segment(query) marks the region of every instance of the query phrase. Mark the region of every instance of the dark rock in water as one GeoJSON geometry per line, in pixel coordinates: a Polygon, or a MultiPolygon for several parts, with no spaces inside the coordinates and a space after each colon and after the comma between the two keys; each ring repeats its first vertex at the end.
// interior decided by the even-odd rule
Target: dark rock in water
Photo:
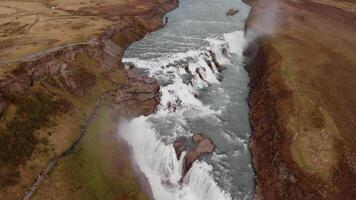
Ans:
{"type": "Polygon", "coordinates": [[[226,14],[226,16],[229,16],[227,17],[233,16],[239,12],[239,10],[237,9],[229,9],[226,14]]]}
{"type": "Polygon", "coordinates": [[[135,66],[133,63],[129,62],[125,63],[124,62],[124,66],[128,69],[132,69],[136,67],[135,66]]]}
{"type": "Polygon", "coordinates": [[[206,64],[208,65],[212,72],[216,72],[215,71],[210,60],[206,59],[205,60],[206,64]]]}
{"type": "Polygon", "coordinates": [[[196,72],[201,80],[202,80],[207,83],[208,83],[207,79],[206,81],[203,75],[203,72],[204,74],[206,70],[204,69],[206,68],[199,67],[197,69],[196,67],[196,72]]]}
{"type": "Polygon", "coordinates": [[[185,157],[184,160],[182,174],[182,178],[183,178],[192,166],[192,165],[200,156],[208,154],[213,152],[215,147],[215,146],[210,138],[205,135],[201,133],[197,133],[192,136],[193,147],[188,148],[188,143],[187,141],[183,139],[179,139],[174,142],[173,145],[175,149],[178,158],[179,158],[182,152],[185,151],[187,152],[185,157]]]}
{"type": "Polygon", "coordinates": [[[185,149],[185,141],[183,139],[180,139],[176,140],[173,144],[173,146],[175,150],[177,157],[177,159],[179,159],[181,155],[181,154],[185,149]]]}
{"type": "Polygon", "coordinates": [[[209,49],[209,53],[212,59],[212,61],[215,65],[219,73],[221,73],[225,68],[217,61],[216,54],[210,50],[209,49]]]}
{"type": "Polygon", "coordinates": [[[222,53],[225,57],[229,57],[229,53],[227,48],[225,47],[223,47],[222,52],[222,53]]]}

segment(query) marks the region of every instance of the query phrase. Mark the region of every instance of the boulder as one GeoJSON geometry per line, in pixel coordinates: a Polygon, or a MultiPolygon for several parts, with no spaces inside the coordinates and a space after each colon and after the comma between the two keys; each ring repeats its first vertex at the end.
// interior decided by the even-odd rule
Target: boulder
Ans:
{"type": "Polygon", "coordinates": [[[230,17],[233,16],[239,12],[239,10],[237,9],[229,9],[226,14],[226,16],[230,17]]]}
{"type": "Polygon", "coordinates": [[[184,160],[182,174],[182,178],[183,178],[192,166],[195,161],[200,157],[203,155],[209,154],[213,152],[215,147],[215,146],[212,141],[209,137],[201,133],[197,133],[193,135],[192,139],[193,147],[189,148],[187,144],[189,142],[183,139],[179,139],[174,142],[173,145],[175,149],[177,157],[179,158],[182,152],[185,151],[187,152],[185,157],[184,160]]]}

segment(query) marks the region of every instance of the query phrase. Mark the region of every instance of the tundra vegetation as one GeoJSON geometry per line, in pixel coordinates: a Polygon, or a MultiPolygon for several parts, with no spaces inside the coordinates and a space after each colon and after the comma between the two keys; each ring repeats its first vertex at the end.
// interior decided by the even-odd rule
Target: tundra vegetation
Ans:
{"type": "Polygon", "coordinates": [[[356,182],[356,143],[355,138],[356,122],[356,90],[354,89],[356,72],[356,39],[355,35],[356,19],[356,3],[351,1],[331,1],[309,0],[294,1],[272,0],[246,0],[253,8],[247,23],[248,29],[264,36],[257,41],[261,47],[252,65],[252,94],[250,99],[252,122],[255,131],[252,140],[252,148],[257,176],[257,185],[256,196],[261,196],[270,199],[301,199],[305,198],[316,199],[353,199],[356,192],[355,188],[356,182]]]}
{"type": "MultiPolygon", "coordinates": [[[[7,200],[20,199],[51,160],[62,154],[79,137],[83,124],[91,114],[97,100],[104,92],[113,91],[127,83],[129,78],[121,62],[122,51],[132,42],[141,38],[149,31],[159,28],[164,12],[174,7],[170,1],[160,0],[80,0],[0,0],[0,197],[7,200]],[[119,39],[111,40],[114,44],[104,50],[105,44],[92,41],[103,41],[105,37],[119,39]],[[113,34],[108,30],[114,30],[113,34]]],[[[93,121],[94,125],[88,125],[88,134],[93,134],[82,142],[76,151],[62,162],[58,166],[38,189],[32,198],[39,199],[86,199],[90,197],[102,199],[143,199],[147,198],[141,189],[129,162],[125,157],[127,152],[117,150],[118,159],[112,164],[105,163],[104,155],[115,155],[98,140],[89,139],[110,132],[104,128],[95,128],[101,123],[93,121]],[[101,154],[91,150],[102,145],[101,154]],[[119,165],[120,172],[112,171],[119,165]],[[105,168],[108,173],[102,173],[105,168]]],[[[116,141],[114,137],[109,140],[116,141]]]]}

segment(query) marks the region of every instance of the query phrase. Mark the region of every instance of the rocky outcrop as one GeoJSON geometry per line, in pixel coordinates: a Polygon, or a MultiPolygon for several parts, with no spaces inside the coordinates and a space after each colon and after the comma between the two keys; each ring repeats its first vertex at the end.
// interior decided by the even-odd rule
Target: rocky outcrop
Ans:
{"type": "MultiPolygon", "coordinates": [[[[212,59],[212,61],[215,65],[217,68],[219,73],[220,73],[225,69],[224,66],[221,65],[217,60],[215,53],[213,51],[209,50],[209,53],[212,59]]],[[[228,56],[226,54],[227,50],[228,49],[224,48],[223,51],[224,56],[228,56]]],[[[208,63],[209,67],[210,67],[211,64],[208,63]]]]}
{"type": "Polygon", "coordinates": [[[185,139],[178,139],[174,141],[173,146],[175,150],[177,157],[177,159],[180,159],[181,155],[185,149],[186,143],[185,139]]]}
{"type": "MultiPolygon", "coordinates": [[[[44,56],[36,60],[20,63],[15,70],[9,72],[6,79],[1,80],[0,86],[2,91],[6,91],[11,93],[16,92],[24,93],[29,88],[35,84],[35,82],[45,82],[52,86],[63,89],[64,91],[68,91],[75,95],[84,96],[89,91],[91,87],[95,85],[96,79],[95,75],[89,71],[90,68],[103,66],[99,62],[101,56],[99,47],[90,45],[82,45],[75,47],[66,48],[52,54],[44,56]]],[[[107,69],[103,68],[103,71],[109,71],[114,69],[107,69]]]]}
{"type": "MultiPolygon", "coordinates": [[[[178,0],[170,0],[168,1],[159,1],[158,6],[152,6],[151,10],[142,13],[138,13],[132,19],[119,17],[120,18],[111,17],[107,16],[108,19],[115,20],[120,20],[120,24],[112,26],[98,37],[93,37],[88,43],[62,48],[57,51],[44,54],[27,61],[21,62],[15,69],[8,73],[7,77],[0,80],[0,87],[6,90],[12,90],[15,92],[21,92],[33,85],[33,81],[35,81],[49,77],[52,79],[52,83],[70,91],[74,94],[79,94],[83,95],[88,88],[84,88],[80,87],[82,83],[88,83],[83,86],[89,86],[93,85],[93,80],[87,80],[89,77],[76,76],[75,72],[80,64],[90,64],[88,63],[78,63],[78,60],[91,62],[103,70],[108,73],[122,67],[121,60],[124,51],[131,43],[141,39],[148,33],[163,27],[162,17],[169,11],[178,6],[178,0]],[[87,56],[84,58],[80,56],[87,56]]],[[[103,8],[91,12],[85,11],[87,13],[98,15],[110,15],[120,16],[121,10],[119,11],[114,8],[107,10],[103,8]]],[[[84,12],[82,9],[80,12],[84,12]]]]}
{"type": "Polygon", "coordinates": [[[184,150],[186,153],[184,160],[182,172],[182,176],[183,178],[192,166],[195,161],[200,157],[204,155],[212,153],[214,150],[215,146],[210,138],[205,135],[201,133],[197,133],[192,136],[192,145],[190,146],[188,141],[185,139],[179,139],[174,142],[173,145],[175,149],[178,160],[184,150]]]}
{"type": "Polygon", "coordinates": [[[140,115],[146,115],[151,114],[159,103],[159,86],[156,80],[136,71],[135,69],[128,70],[128,79],[126,83],[121,87],[117,90],[114,99],[114,103],[117,104],[117,110],[120,115],[127,117],[132,117],[140,115]]]}
{"type": "Polygon", "coordinates": [[[237,9],[230,9],[226,12],[226,16],[230,17],[235,15],[240,11],[237,9]]]}

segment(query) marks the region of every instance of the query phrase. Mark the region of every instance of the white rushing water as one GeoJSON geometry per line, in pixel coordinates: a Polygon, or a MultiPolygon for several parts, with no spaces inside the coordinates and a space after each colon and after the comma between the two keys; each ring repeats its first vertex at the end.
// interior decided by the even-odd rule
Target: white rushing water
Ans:
{"type": "MultiPolygon", "coordinates": [[[[250,157],[247,146],[250,132],[248,121],[248,108],[246,99],[248,92],[248,78],[243,66],[243,57],[242,53],[246,43],[243,30],[235,30],[239,27],[230,27],[231,32],[210,34],[209,25],[227,27],[237,21],[224,22],[226,17],[219,15],[212,19],[220,21],[212,23],[208,18],[204,21],[188,15],[194,7],[199,7],[202,12],[214,4],[219,5],[210,0],[186,0],[181,2],[181,8],[169,15],[172,25],[154,33],[131,47],[127,50],[123,63],[132,63],[139,69],[158,80],[161,85],[161,100],[156,112],[149,116],[143,116],[127,121],[120,121],[119,132],[132,148],[134,160],[148,179],[155,199],[160,200],[214,200],[251,199],[253,188],[253,171],[250,164],[250,157]],[[178,159],[172,144],[178,137],[188,137],[197,132],[202,132],[210,137],[214,142],[216,149],[213,155],[205,156],[202,160],[196,161],[186,175],[182,178],[182,167],[185,153],[178,159]],[[177,24],[182,24],[183,30],[196,25],[197,20],[204,31],[198,32],[194,29],[180,33],[172,30],[177,29],[177,24]],[[218,63],[227,68],[221,74],[214,62],[214,57],[218,63]]],[[[225,0],[225,7],[220,5],[221,10],[225,10],[237,2],[225,0]]],[[[235,18],[240,24],[247,12],[245,11],[235,18]]]]}

